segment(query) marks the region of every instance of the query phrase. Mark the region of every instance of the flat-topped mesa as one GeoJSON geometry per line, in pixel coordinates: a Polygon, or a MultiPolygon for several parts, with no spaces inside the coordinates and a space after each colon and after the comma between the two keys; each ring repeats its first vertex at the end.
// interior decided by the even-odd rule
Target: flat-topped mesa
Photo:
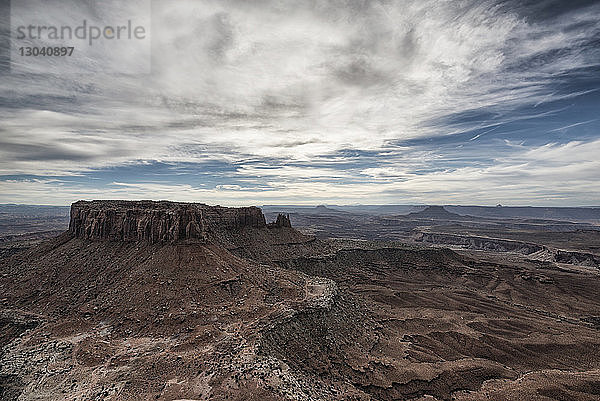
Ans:
{"type": "Polygon", "coordinates": [[[421,211],[408,214],[407,217],[415,218],[436,219],[461,219],[464,217],[457,214],[448,211],[442,206],[429,206],[421,211]]]}
{"type": "Polygon", "coordinates": [[[194,203],[185,203],[161,201],[79,201],[71,205],[71,214],[69,228],[69,233],[78,238],[130,241],[147,241],[151,243],[185,240],[204,240],[247,227],[258,228],[266,228],[265,218],[260,208],[254,207],[231,208],[194,203]]]}

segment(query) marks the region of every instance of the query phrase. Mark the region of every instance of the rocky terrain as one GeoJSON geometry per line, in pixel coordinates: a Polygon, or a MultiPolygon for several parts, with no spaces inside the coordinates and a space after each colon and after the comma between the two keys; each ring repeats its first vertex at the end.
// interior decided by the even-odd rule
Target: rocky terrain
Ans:
{"type": "Polygon", "coordinates": [[[70,208],[66,207],[19,205],[6,205],[0,205],[0,242],[11,240],[20,235],[34,234],[40,232],[62,232],[68,224],[70,208]]]}
{"type": "MultiPolygon", "coordinates": [[[[320,239],[293,229],[298,214],[269,214],[267,220],[259,208],[230,208],[170,202],[93,201],[76,203],[71,207],[69,229],[58,236],[0,257],[0,400],[332,400],[597,400],[600,394],[600,270],[575,252],[596,255],[585,234],[573,238],[567,250],[550,235],[551,246],[520,238],[503,238],[501,243],[488,235],[468,234],[478,239],[445,247],[448,223],[472,228],[472,219],[438,208],[414,212],[404,220],[409,228],[401,231],[404,242],[358,235],[354,238],[320,239]]],[[[357,217],[351,213],[320,210],[312,216],[324,220],[323,229],[357,217]]],[[[361,215],[364,220],[392,229],[400,218],[361,215]]],[[[522,222],[487,222],[478,228],[517,226],[522,222]]],[[[459,238],[468,235],[456,228],[459,238]]]]}
{"type": "MultiPolygon", "coordinates": [[[[386,214],[395,210],[392,206],[381,208],[385,213],[381,214],[375,208],[360,214],[355,208],[350,208],[351,212],[320,206],[315,208],[284,208],[292,217],[301,231],[324,239],[329,238],[360,239],[382,241],[399,241],[406,244],[423,244],[461,249],[503,253],[519,253],[540,260],[600,267],[600,225],[591,223],[597,209],[557,208],[491,208],[443,206],[414,207],[410,209],[399,208],[404,214],[386,214]],[[461,211],[465,210],[492,216],[495,209],[509,209],[508,213],[518,214],[572,216],[584,219],[575,221],[516,218],[484,217],[458,214],[449,210],[461,211]]],[[[273,216],[271,209],[267,209],[267,216],[273,216]]]]}
{"type": "Polygon", "coordinates": [[[56,206],[42,206],[20,205],[4,204],[0,206],[0,257],[14,253],[29,247],[38,243],[42,240],[54,237],[65,231],[69,221],[69,208],[56,206]]]}

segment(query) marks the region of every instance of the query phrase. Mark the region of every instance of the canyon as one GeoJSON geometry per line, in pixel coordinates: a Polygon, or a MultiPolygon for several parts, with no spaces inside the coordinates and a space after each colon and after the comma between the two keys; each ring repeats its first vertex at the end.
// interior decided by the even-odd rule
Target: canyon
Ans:
{"type": "Polygon", "coordinates": [[[594,241],[595,230],[570,222],[547,224],[532,220],[492,220],[455,214],[441,207],[411,211],[404,215],[370,216],[322,208],[313,213],[270,207],[265,215],[258,207],[233,208],[163,201],[79,201],[71,206],[68,228],[59,235],[30,242],[0,256],[0,400],[220,400],[596,400],[600,386],[600,283],[594,241]],[[552,227],[533,234],[522,226],[552,227]],[[583,228],[567,236],[556,228],[583,228]]]}

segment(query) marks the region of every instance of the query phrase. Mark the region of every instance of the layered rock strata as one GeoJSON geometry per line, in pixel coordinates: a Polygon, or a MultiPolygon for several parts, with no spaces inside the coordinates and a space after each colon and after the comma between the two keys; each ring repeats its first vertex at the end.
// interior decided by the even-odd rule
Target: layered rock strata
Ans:
{"type": "Polygon", "coordinates": [[[71,206],[69,233],[77,238],[134,241],[146,241],[152,243],[183,240],[205,240],[213,234],[220,234],[249,227],[254,228],[263,228],[267,226],[264,215],[259,207],[230,208],[194,203],[185,203],[161,201],[78,201],[71,206]]]}

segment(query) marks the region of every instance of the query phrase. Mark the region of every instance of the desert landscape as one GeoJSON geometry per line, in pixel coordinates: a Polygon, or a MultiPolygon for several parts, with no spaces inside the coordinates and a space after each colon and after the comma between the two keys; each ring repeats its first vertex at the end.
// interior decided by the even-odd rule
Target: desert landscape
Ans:
{"type": "Polygon", "coordinates": [[[186,203],[139,201],[74,202],[66,231],[50,239],[35,236],[41,224],[4,241],[3,250],[16,243],[0,260],[1,326],[0,399],[9,400],[587,400],[600,397],[600,290],[598,209],[583,210],[579,221],[537,219],[526,216],[471,216],[449,206],[398,207],[404,214],[364,210],[347,211],[331,207],[263,207],[229,208],[186,203]]]}
{"type": "Polygon", "coordinates": [[[5,0],[0,2],[0,401],[600,401],[600,0],[527,0],[5,0]]]}

